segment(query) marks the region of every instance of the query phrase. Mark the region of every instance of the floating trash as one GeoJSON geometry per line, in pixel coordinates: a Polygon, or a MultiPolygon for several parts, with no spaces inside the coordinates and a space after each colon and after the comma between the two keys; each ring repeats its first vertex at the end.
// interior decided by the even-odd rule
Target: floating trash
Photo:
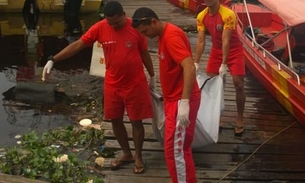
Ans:
{"type": "Polygon", "coordinates": [[[4,157],[6,153],[4,148],[0,148],[0,158],[4,157]]]}
{"type": "Polygon", "coordinates": [[[66,162],[68,160],[68,156],[69,155],[65,154],[60,157],[54,157],[53,160],[55,162],[60,162],[58,163],[66,162]]]}
{"type": "Polygon", "coordinates": [[[20,145],[22,142],[20,141],[15,142],[20,145]]]}
{"type": "Polygon", "coordinates": [[[99,157],[95,159],[95,164],[96,164],[101,167],[104,167],[105,162],[105,158],[101,157],[99,157]]]}
{"type": "Polygon", "coordinates": [[[61,146],[59,145],[52,144],[51,147],[54,148],[59,148],[61,146]]]}
{"type": "Polygon", "coordinates": [[[22,137],[23,136],[19,135],[17,135],[13,138],[18,139],[22,137]]]}
{"type": "Polygon", "coordinates": [[[88,119],[82,119],[79,123],[81,126],[86,127],[92,124],[92,120],[88,119]]]}

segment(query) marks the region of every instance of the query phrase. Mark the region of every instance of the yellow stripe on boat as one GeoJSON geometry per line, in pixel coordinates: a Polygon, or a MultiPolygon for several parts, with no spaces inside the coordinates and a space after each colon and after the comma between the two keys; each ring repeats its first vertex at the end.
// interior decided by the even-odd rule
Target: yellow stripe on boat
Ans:
{"type": "Polygon", "coordinates": [[[271,72],[273,79],[274,77],[273,83],[276,87],[277,88],[276,92],[277,98],[280,103],[285,106],[285,107],[289,112],[293,114],[293,108],[290,101],[289,100],[290,97],[289,92],[287,81],[287,80],[292,77],[286,72],[284,71],[278,71],[278,66],[276,65],[271,65],[272,69],[272,72],[271,72]]]}

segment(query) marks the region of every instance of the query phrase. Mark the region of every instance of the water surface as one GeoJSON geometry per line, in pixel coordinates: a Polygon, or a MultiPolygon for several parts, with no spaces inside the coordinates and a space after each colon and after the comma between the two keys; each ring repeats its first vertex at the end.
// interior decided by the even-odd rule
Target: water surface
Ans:
{"type": "Polygon", "coordinates": [[[44,83],[40,80],[42,68],[45,64],[49,55],[55,54],[72,42],[76,40],[94,23],[98,20],[96,15],[92,14],[81,15],[70,20],[59,14],[40,14],[39,18],[35,26],[28,29],[24,17],[20,14],[0,14],[1,33],[0,40],[0,56],[1,60],[0,65],[0,91],[2,95],[2,99],[0,102],[0,147],[15,145],[17,140],[14,137],[19,134],[23,134],[32,130],[40,131],[54,128],[69,125],[75,122],[70,114],[75,110],[70,106],[73,102],[73,98],[85,95],[89,96],[91,94],[87,90],[93,88],[98,91],[101,86],[98,78],[93,77],[88,74],[91,58],[91,54],[92,48],[86,49],[73,57],[55,65],[50,80],[44,83]]]}

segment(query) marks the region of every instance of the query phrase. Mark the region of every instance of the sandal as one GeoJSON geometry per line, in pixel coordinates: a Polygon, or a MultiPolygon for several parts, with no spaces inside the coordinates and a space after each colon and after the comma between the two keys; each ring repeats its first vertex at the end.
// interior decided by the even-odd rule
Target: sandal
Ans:
{"type": "Polygon", "coordinates": [[[240,127],[236,126],[235,129],[235,137],[242,137],[244,130],[243,126],[240,127]]]}
{"type": "Polygon", "coordinates": [[[140,174],[144,173],[146,169],[145,164],[140,165],[138,166],[139,165],[134,165],[134,168],[133,173],[136,174],[140,174]]]}
{"type": "Polygon", "coordinates": [[[121,168],[121,166],[127,165],[128,164],[134,162],[133,158],[132,160],[123,160],[117,159],[113,161],[112,160],[110,167],[111,165],[111,170],[117,170],[121,168]]]}

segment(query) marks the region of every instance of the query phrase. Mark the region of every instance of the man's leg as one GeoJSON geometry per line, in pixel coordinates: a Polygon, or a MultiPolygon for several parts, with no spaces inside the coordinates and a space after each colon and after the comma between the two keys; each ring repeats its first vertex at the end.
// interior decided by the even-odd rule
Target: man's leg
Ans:
{"type": "Polygon", "coordinates": [[[125,107],[123,98],[124,90],[120,90],[114,87],[104,84],[104,98],[103,96],[104,102],[104,118],[107,119],[111,119],[112,127],[115,136],[118,142],[122,149],[123,153],[123,154],[111,163],[111,168],[112,170],[116,170],[120,168],[120,166],[133,161],[133,157],[128,143],[128,137],[126,129],[123,122],[123,118],[125,107]]]}
{"type": "Polygon", "coordinates": [[[245,99],[244,84],[244,76],[232,76],[233,80],[233,82],[236,92],[236,99],[237,111],[238,115],[237,116],[236,127],[237,127],[235,131],[237,133],[241,133],[243,130],[243,115],[245,103],[245,99]]]}
{"type": "Polygon", "coordinates": [[[112,162],[112,166],[119,166],[120,163],[125,161],[129,161],[133,160],[133,157],[131,152],[130,149],[128,141],[128,137],[126,129],[123,123],[123,117],[117,119],[111,120],[112,124],[113,131],[116,138],[122,149],[123,153],[118,159],[117,161],[112,162]]]}
{"type": "Polygon", "coordinates": [[[134,173],[144,173],[145,169],[145,165],[143,164],[142,155],[142,150],[144,138],[144,129],[142,121],[142,119],[151,118],[152,116],[152,108],[150,94],[146,78],[142,78],[144,79],[137,85],[127,90],[124,90],[124,100],[127,114],[132,124],[132,129],[133,137],[135,148],[135,160],[134,173]]]}
{"type": "Polygon", "coordinates": [[[144,165],[142,157],[142,152],[144,137],[144,133],[145,133],[142,121],[140,120],[136,120],[138,121],[132,121],[132,128],[133,138],[135,149],[135,154],[134,156],[136,168],[135,166],[135,173],[139,173],[143,171],[144,167],[144,165]]]}
{"type": "Polygon", "coordinates": [[[171,179],[172,183],[196,183],[196,172],[192,154],[191,144],[193,139],[196,119],[199,107],[200,101],[200,100],[196,102],[191,100],[190,107],[190,124],[187,128],[183,128],[176,125],[177,114],[178,106],[178,101],[169,102],[165,104],[166,112],[166,116],[164,140],[164,147],[165,159],[166,163],[171,179]]]}

